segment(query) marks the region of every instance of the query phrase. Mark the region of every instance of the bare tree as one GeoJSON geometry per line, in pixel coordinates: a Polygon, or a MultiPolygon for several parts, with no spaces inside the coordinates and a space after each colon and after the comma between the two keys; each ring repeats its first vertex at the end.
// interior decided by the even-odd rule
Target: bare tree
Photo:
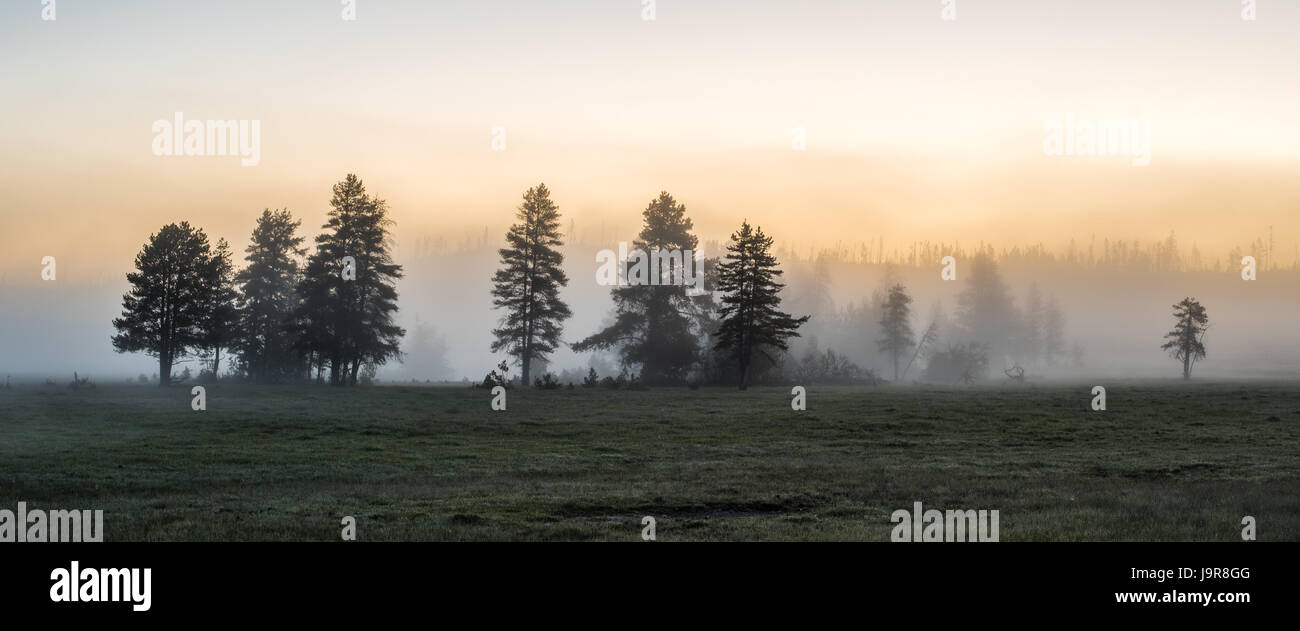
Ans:
{"type": "Polygon", "coordinates": [[[938,322],[934,321],[929,325],[919,341],[916,345],[912,356],[903,372],[903,378],[905,378],[916,359],[923,353],[925,348],[932,344],[938,338],[938,322]]]}

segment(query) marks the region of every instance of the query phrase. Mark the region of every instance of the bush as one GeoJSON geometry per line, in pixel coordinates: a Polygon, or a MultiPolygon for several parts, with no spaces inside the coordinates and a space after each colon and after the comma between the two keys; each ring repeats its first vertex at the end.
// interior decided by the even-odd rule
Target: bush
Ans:
{"type": "Polygon", "coordinates": [[[589,371],[582,384],[586,388],[593,388],[600,384],[600,380],[594,368],[589,368],[589,371]]]}
{"type": "MultiPolygon", "coordinates": [[[[821,353],[811,349],[794,368],[794,377],[799,383],[810,384],[845,385],[863,383],[877,386],[878,380],[871,370],[862,368],[848,359],[845,355],[837,354],[830,348],[821,353]]],[[[786,361],[792,361],[787,357],[786,361]]]]}
{"type": "Polygon", "coordinates": [[[972,343],[950,346],[948,350],[935,353],[930,357],[922,376],[925,381],[940,383],[957,383],[970,384],[985,378],[988,368],[987,346],[972,343]]]}
{"type": "Polygon", "coordinates": [[[499,386],[509,388],[510,382],[507,375],[509,367],[506,361],[502,360],[498,365],[496,370],[490,371],[485,376],[483,380],[477,387],[489,389],[499,386]]]}
{"type": "Polygon", "coordinates": [[[616,390],[624,389],[629,390],[646,390],[647,388],[642,383],[637,375],[629,376],[627,372],[623,372],[617,378],[605,377],[599,381],[601,386],[611,389],[616,390]]]}
{"type": "Polygon", "coordinates": [[[554,375],[548,372],[544,374],[542,378],[535,379],[534,386],[539,389],[551,390],[560,388],[561,385],[554,375]]]}

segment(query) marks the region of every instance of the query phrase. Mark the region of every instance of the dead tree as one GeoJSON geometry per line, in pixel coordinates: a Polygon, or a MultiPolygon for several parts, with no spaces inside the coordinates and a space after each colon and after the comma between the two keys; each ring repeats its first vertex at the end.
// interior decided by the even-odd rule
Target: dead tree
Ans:
{"type": "Polygon", "coordinates": [[[910,368],[919,356],[924,352],[925,348],[937,339],[937,322],[932,322],[929,326],[916,346],[912,357],[903,372],[904,380],[910,368]]]}
{"type": "Polygon", "coordinates": [[[94,388],[94,386],[90,381],[90,377],[80,378],[78,373],[74,371],[74,380],[68,385],[69,389],[94,388]]]}

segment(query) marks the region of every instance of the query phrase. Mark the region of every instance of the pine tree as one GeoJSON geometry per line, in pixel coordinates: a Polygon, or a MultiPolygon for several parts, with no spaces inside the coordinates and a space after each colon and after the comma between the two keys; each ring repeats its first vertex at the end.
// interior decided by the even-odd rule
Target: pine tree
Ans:
{"type": "Polygon", "coordinates": [[[776,279],[783,274],[771,252],[773,240],[762,232],[761,228],[753,229],[746,220],[737,232],[732,233],[725,260],[718,265],[717,288],[723,295],[719,312],[722,321],[717,333],[716,349],[728,352],[739,366],[739,389],[747,389],[750,368],[756,355],[776,364],[772,350],[788,351],[788,338],[798,336],[797,328],[809,320],[809,316],[796,318],[780,311],[780,290],[785,286],[776,279]]]}
{"type": "MultiPolygon", "coordinates": [[[[661,277],[644,284],[615,287],[611,292],[615,305],[614,323],[573,345],[575,351],[618,348],[624,365],[639,365],[641,383],[652,385],[682,384],[689,372],[701,359],[699,338],[708,334],[700,326],[708,312],[709,296],[690,296],[684,284],[671,282],[672,270],[665,266],[659,269],[661,277]]],[[[643,212],[643,227],[632,247],[647,254],[665,251],[696,251],[698,240],[692,232],[694,222],[686,216],[686,208],[664,190],[650,203],[643,212]]]]}
{"type": "Polygon", "coordinates": [[[111,339],[116,352],[144,352],[159,360],[159,386],[167,386],[171,381],[171,370],[176,360],[203,346],[203,326],[213,300],[210,280],[212,254],[206,233],[183,222],[179,224],[168,224],[151,236],[135,259],[136,271],[126,274],[132,288],[124,295],[122,316],[113,320],[113,326],[119,332],[111,339]]]}
{"type": "Polygon", "coordinates": [[[988,252],[983,252],[972,258],[965,288],[958,297],[959,310],[958,319],[969,341],[985,345],[996,353],[1006,353],[1012,351],[1017,335],[1019,317],[1009,291],[1000,274],[997,264],[988,252]]]}
{"type": "Polygon", "coordinates": [[[352,353],[349,380],[352,385],[357,385],[359,372],[364,365],[372,381],[378,366],[401,357],[400,343],[406,332],[396,324],[394,317],[398,311],[396,281],[403,276],[402,267],[394,262],[390,249],[393,242],[389,229],[394,224],[387,216],[387,205],[385,201],[372,196],[356,217],[359,248],[355,257],[358,272],[355,283],[355,301],[350,312],[356,325],[353,338],[355,346],[352,353]]]}
{"type": "Polygon", "coordinates": [[[895,382],[899,379],[900,358],[909,349],[916,345],[914,334],[910,322],[910,306],[912,299],[902,284],[896,284],[889,289],[887,298],[883,306],[880,324],[883,335],[877,342],[880,351],[888,354],[892,360],[895,382]]]}
{"type": "Polygon", "coordinates": [[[329,363],[330,383],[336,385],[356,385],[362,366],[373,367],[400,356],[400,341],[405,332],[392,321],[397,309],[395,280],[402,278],[402,267],[394,263],[390,251],[391,241],[386,201],[366,194],[363,182],[353,174],[348,174],[344,180],[334,185],[328,221],[321,227],[326,231],[316,237],[316,250],[309,258],[298,290],[299,299],[294,326],[298,335],[297,349],[318,358],[311,362],[329,363]],[[345,257],[352,257],[354,278],[345,276],[345,257]]]}
{"type": "Polygon", "coordinates": [[[1173,306],[1176,326],[1164,336],[1168,341],[1160,347],[1168,351],[1173,357],[1183,363],[1183,379],[1190,379],[1191,369],[1196,361],[1206,356],[1206,349],[1204,345],[1204,337],[1208,327],[1208,317],[1205,308],[1197,301],[1189,297],[1173,306]]]}
{"type": "Polygon", "coordinates": [[[563,256],[557,248],[562,246],[558,208],[550,198],[550,192],[543,183],[525,192],[517,213],[518,222],[510,227],[506,235],[507,247],[499,249],[501,266],[492,277],[493,308],[507,310],[492,333],[495,338],[490,348],[494,352],[504,350],[521,364],[521,378],[524,385],[530,384],[530,369],[534,360],[542,361],[559,346],[563,321],[571,316],[570,308],[559,298],[559,290],[569,282],[562,268],[563,256]]]}
{"type": "Polygon", "coordinates": [[[295,289],[300,279],[299,259],[307,253],[301,245],[305,238],[295,234],[302,223],[294,219],[287,209],[273,211],[265,208],[252,233],[245,259],[249,265],[235,277],[242,290],[239,318],[239,335],[235,344],[242,368],[249,377],[258,382],[276,382],[293,375],[298,364],[293,348],[294,338],[286,326],[291,319],[296,302],[295,289]]]}
{"type": "Polygon", "coordinates": [[[208,263],[207,278],[209,301],[205,308],[206,313],[201,326],[203,352],[211,356],[211,371],[213,380],[218,378],[220,371],[221,350],[232,345],[237,334],[238,315],[237,302],[239,297],[234,280],[235,275],[230,247],[226,239],[220,239],[208,263]]]}

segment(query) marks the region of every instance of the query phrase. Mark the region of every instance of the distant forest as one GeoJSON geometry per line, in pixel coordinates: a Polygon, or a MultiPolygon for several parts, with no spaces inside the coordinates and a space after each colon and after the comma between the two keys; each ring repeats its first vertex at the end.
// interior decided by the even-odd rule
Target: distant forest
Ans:
{"type": "MultiPolygon", "coordinates": [[[[1105,269],[1140,272],[1221,272],[1239,269],[1241,257],[1248,255],[1256,257],[1260,271],[1300,271],[1300,246],[1294,247],[1288,262],[1284,252],[1279,250],[1270,228],[1270,234],[1253,239],[1246,247],[1236,246],[1225,253],[1204,252],[1197,244],[1181,244],[1173,231],[1163,240],[1144,241],[1092,236],[1086,241],[1072,239],[1062,247],[1052,248],[1042,244],[1002,246],[981,242],[970,245],[915,240],[901,246],[892,244],[883,237],[800,248],[788,244],[776,247],[774,252],[783,262],[816,261],[913,267],[937,267],[944,255],[967,259],[981,253],[1003,264],[1061,265],[1074,268],[1105,269]]],[[[487,228],[481,236],[456,239],[426,235],[411,240],[407,253],[416,258],[470,251],[493,245],[487,228]]],[[[566,232],[568,244],[606,244],[619,238],[614,232],[603,227],[580,231],[576,223],[570,223],[566,232]]],[[[716,241],[702,241],[704,252],[718,252],[723,247],[716,241]]]]}

